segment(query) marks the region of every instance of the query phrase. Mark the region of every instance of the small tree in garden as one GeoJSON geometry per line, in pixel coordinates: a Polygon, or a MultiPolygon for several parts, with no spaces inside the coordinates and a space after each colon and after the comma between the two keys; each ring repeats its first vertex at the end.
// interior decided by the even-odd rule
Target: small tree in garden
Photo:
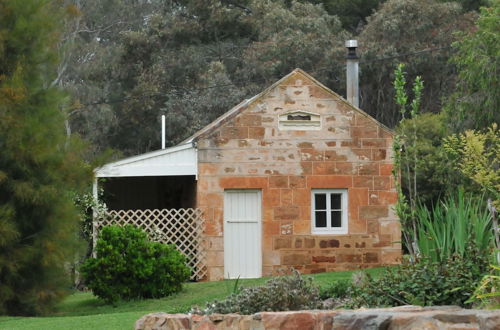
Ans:
{"type": "MultiPolygon", "coordinates": [[[[416,217],[417,201],[417,152],[416,147],[417,141],[415,121],[408,130],[400,130],[394,139],[393,149],[394,149],[394,174],[398,196],[398,201],[396,205],[396,212],[402,224],[402,231],[406,246],[413,259],[419,254],[417,239],[417,221],[416,217]],[[408,197],[403,193],[402,184],[402,180],[406,180],[406,186],[408,193],[408,197]]],[[[408,118],[414,118],[418,115],[423,87],[423,81],[418,75],[414,81],[413,88],[414,97],[409,106],[408,104],[409,98],[405,90],[406,84],[404,69],[404,65],[400,64],[395,71],[395,77],[394,86],[396,95],[395,98],[396,102],[400,107],[400,111],[403,121],[408,118]]]]}
{"type": "Polygon", "coordinates": [[[495,241],[497,252],[497,263],[500,263],[500,241],[497,215],[497,211],[500,207],[500,131],[497,124],[493,123],[486,131],[480,131],[468,130],[461,134],[453,135],[449,137],[445,140],[445,148],[453,155],[457,157],[457,166],[460,171],[479,185],[489,198],[488,205],[492,218],[495,241]]]}
{"type": "Polygon", "coordinates": [[[185,264],[185,257],[172,246],[149,241],[146,234],[138,228],[131,225],[122,227],[118,226],[104,227],[101,231],[99,240],[96,245],[96,258],[90,258],[86,260],[81,269],[82,274],[87,285],[95,295],[109,303],[113,303],[121,299],[128,300],[146,298],[157,298],[167,296],[181,290],[183,281],[188,280],[190,273],[189,269],[185,264]]]}

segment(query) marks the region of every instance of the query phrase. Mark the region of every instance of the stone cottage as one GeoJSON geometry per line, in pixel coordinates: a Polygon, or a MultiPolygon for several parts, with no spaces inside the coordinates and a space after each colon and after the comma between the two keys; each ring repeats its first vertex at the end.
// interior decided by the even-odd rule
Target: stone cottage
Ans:
{"type": "Polygon", "coordinates": [[[284,269],[292,267],[306,273],[357,269],[399,263],[401,257],[400,226],[393,209],[397,196],[392,175],[392,148],[393,132],[300,69],[296,69],[261,93],[241,103],[176,147],[157,151],[109,164],[97,170],[97,177],[108,178],[103,188],[114,191],[115,201],[110,203],[113,208],[136,208],[195,207],[201,209],[205,223],[203,236],[208,280],[219,280],[225,278],[249,278],[273,275],[284,269]],[[174,188],[176,194],[167,193],[174,188]]]}

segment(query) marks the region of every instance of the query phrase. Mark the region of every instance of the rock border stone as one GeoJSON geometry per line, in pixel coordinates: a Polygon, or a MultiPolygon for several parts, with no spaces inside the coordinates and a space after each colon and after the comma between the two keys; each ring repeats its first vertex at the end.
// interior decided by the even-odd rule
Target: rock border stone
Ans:
{"type": "Polygon", "coordinates": [[[259,329],[344,330],[373,329],[403,330],[438,329],[463,329],[496,330],[500,329],[500,310],[469,310],[454,306],[425,307],[415,306],[402,306],[393,308],[346,310],[324,310],[273,312],[263,312],[251,315],[227,314],[219,314],[205,315],[154,313],[145,315],[135,323],[135,330],[146,330],[215,329],[240,329],[244,330],[259,329]]]}

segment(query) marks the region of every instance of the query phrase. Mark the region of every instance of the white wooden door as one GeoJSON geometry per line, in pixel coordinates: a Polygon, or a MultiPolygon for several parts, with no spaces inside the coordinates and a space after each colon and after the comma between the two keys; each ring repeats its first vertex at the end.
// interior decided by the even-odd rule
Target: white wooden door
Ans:
{"type": "Polygon", "coordinates": [[[224,274],[225,278],[257,278],[262,276],[261,226],[261,192],[257,190],[226,190],[224,197],[224,274]]]}

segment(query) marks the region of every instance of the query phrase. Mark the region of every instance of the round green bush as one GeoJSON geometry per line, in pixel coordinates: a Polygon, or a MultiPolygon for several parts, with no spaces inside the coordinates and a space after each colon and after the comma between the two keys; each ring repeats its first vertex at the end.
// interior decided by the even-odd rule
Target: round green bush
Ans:
{"type": "Polygon", "coordinates": [[[129,225],[123,227],[117,226],[111,226],[103,228],[100,233],[100,237],[96,244],[96,257],[87,259],[81,268],[82,275],[87,285],[95,295],[109,303],[113,303],[120,299],[126,300],[146,298],[155,298],[167,296],[181,290],[183,282],[189,278],[190,270],[185,264],[185,257],[172,246],[149,241],[146,234],[136,227],[129,225]]]}

